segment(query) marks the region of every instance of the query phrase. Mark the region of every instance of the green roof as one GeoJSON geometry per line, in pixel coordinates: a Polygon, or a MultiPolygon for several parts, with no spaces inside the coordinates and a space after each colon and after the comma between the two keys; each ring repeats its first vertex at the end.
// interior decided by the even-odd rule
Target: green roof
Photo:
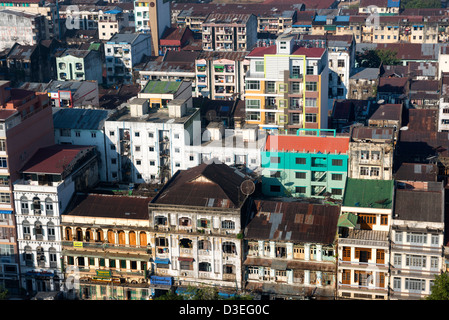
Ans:
{"type": "Polygon", "coordinates": [[[180,81],[148,81],[145,87],[142,91],[142,93],[167,94],[171,94],[176,93],[182,82],[180,81]]]}
{"type": "Polygon", "coordinates": [[[348,178],[347,181],[342,206],[353,207],[375,208],[390,209],[392,208],[392,201],[394,184],[394,180],[379,180],[357,179],[348,178]]]}
{"type": "Polygon", "coordinates": [[[352,213],[345,213],[340,216],[338,221],[337,226],[342,227],[355,227],[357,223],[358,217],[358,216],[352,213]]]}
{"type": "Polygon", "coordinates": [[[91,43],[91,44],[88,49],[89,50],[94,50],[98,51],[100,49],[101,43],[91,43]]]}

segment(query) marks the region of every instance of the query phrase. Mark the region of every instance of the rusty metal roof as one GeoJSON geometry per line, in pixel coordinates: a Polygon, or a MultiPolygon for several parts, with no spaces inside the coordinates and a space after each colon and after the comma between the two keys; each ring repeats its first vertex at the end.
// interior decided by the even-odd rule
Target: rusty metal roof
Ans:
{"type": "Polygon", "coordinates": [[[256,209],[257,211],[256,215],[249,223],[245,231],[245,237],[249,239],[274,240],[330,244],[334,242],[337,229],[337,224],[341,206],[328,204],[322,204],[303,202],[291,202],[268,200],[255,200],[256,209]]]}
{"type": "Polygon", "coordinates": [[[245,197],[240,190],[240,186],[247,177],[225,164],[212,162],[211,164],[203,163],[193,168],[186,170],[178,171],[155,197],[152,202],[158,204],[192,206],[218,208],[240,208],[241,202],[245,197]]]}

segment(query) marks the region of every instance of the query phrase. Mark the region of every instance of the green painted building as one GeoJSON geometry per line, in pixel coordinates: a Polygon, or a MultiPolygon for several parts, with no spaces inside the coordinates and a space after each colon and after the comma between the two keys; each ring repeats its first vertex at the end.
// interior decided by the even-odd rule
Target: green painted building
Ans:
{"type": "Polygon", "coordinates": [[[332,136],[284,135],[280,136],[270,135],[261,156],[262,178],[262,192],[268,196],[312,197],[323,198],[328,195],[335,199],[342,199],[347,177],[348,159],[349,137],[332,136]]]}

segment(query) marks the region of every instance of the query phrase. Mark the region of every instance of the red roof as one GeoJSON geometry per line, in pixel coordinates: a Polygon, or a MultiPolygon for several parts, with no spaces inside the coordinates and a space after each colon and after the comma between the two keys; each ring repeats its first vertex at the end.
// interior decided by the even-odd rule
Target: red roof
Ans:
{"type": "Polygon", "coordinates": [[[262,57],[266,54],[276,54],[276,46],[274,45],[266,47],[257,47],[252,50],[248,55],[249,56],[257,56],[262,57]]]}
{"type": "Polygon", "coordinates": [[[304,55],[307,57],[314,58],[318,58],[322,56],[325,51],[325,49],[323,48],[315,48],[299,47],[292,52],[292,55],[304,55]]]}
{"type": "Polygon", "coordinates": [[[67,167],[78,157],[81,152],[93,147],[88,146],[61,145],[55,145],[47,147],[40,148],[25,165],[22,169],[21,172],[34,173],[62,174],[67,167]]]}
{"type": "Polygon", "coordinates": [[[339,153],[344,154],[348,152],[349,146],[349,137],[330,137],[302,136],[280,135],[269,135],[265,147],[266,151],[288,151],[320,153],[339,153]]]}

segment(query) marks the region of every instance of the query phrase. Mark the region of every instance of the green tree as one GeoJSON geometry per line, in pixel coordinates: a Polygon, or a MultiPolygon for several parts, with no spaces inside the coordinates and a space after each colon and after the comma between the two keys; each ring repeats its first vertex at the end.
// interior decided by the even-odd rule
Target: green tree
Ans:
{"type": "Polygon", "coordinates": [[[387,65],[397,65],[401,63],[401,60],[397,58],[397,52],[390,49],[365,49],[361,54],[360,52],[356,58],[357,62],[360,67],[377,68],[382,64],[387,65]]]}
{"type": "Polygon", "coordinates": [[[442,5],[440,0],[401,0],[401,7],[402,9],[415,8],[441,8],[442,5]]]}
{"type": "Polygon", "coordinates": [[[430,300],[449,300],[449,276],[447,272],[445,272],[435,277],[434,285],[433,285],[431,289],[432,291],[430,295],[425,299],[430,300]]]}

